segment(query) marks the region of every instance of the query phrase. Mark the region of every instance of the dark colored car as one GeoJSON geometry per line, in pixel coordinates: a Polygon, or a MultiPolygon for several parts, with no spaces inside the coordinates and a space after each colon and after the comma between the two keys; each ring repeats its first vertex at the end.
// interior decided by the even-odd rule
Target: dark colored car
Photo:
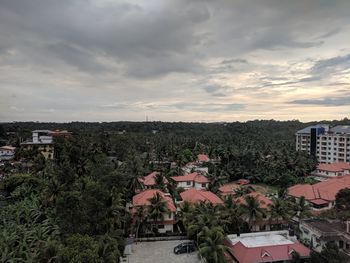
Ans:
{"type": "Polygon", "coordinates": [[[195,251],[196,249],[194,242],[185,242],[180,244],[175,247],[174,248],[174,253],[177,254],[190,253],[195,251]]]}

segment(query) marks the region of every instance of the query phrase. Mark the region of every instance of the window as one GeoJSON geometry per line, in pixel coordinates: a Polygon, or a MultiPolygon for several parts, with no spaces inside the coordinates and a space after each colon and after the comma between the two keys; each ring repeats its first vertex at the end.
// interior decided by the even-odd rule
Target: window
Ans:
{"type": "Polygon", "coordinates": [[[206,184],[204,183],[202,183],[202,187],[205,188],[206,186],[206,184]]]}
{"type": "Polygon", "coordinates": [[[191,182],[189,181],[188,180],[187,185],[191,185],[191,182]]]}
{"type": "Polygon", "coordinates": [[[169,213],[168,216],[170,220],[172,217],[172,213],[169,213]]]}
{"type": "Polygon", "coordinates": [[[164,229],[166,227],[163,225],[158,225],[158,229],[164,229]]]}

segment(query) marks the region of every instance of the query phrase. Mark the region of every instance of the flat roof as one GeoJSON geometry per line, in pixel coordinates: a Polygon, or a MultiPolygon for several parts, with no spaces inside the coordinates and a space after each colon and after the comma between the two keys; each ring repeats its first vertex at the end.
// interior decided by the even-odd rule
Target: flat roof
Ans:
{"type": "Polygon", "coordinates": [[[329,126],[328,124],[316,124],[318,125],[314,125],[306,127],[305,128],[300,130],[295,133],[300,134],[309,134],[311,133],[311,129],[314,128],[325,128],[326,130],[330,127],[329,126]]]}
{"type": "Polygon", "coordinates": [[[240,242],[245,246],[250,248],[255,247],[273,246],[278,245],[287,245],[296,243],[287,238],[288,232],[274,231],[270,231],[272,232],[262,232],[247,234],[241,234],[238,238],[237,235],[229,235],[228,237],[233,245],[237,243],[238,242],[240,242]]]}

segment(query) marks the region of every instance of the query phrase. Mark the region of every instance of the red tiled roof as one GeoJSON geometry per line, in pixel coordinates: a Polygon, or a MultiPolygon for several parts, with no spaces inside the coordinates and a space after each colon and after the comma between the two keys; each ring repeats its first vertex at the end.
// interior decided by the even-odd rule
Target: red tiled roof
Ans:
{"type": "Polygon", "coordinates": [[[256,198],[260,205],[260,208],[266,209],[270,206],[269,205],[273,203],[273,202],[264,195],[258,192],[252,192],[248,194],[237,199],[236,201],[239,203],[245,203],[245,197],[247,196],[251,196],[255,198],[256,198]]]}
{"type": "Polygon", "coordinates": [[[153,198],[158,192],[164,201],[165,200],[167,203],[167,207],[170,211],[175,212],[176,210],[176,208],[174,204],[172,199],[168,196],[167,196],[161,191],[157,189],[148,189],[150,190],[146,190],[134,196],[133,195],[132,203],[134,207],[137,206],[150,205],[150,203],[149,199],[153,198]]]}
{"type": "Polygon", "coordinates": [[[267,262],[286,261],[292,259],[292,252],[294,251],[298,253],[302,257],[308,257],[310,254],[310,249],[301,244],[302,243],[297,242],[293,244],[283,245],[276,245],[256,247],[245,247],[240,241],[235,244],[231,246],[231,249],[235,258],[237,259],[239,263],[248,263],[267,262]]]}
{"type": "Polygon", "coordinates": [[[342,189],[346,188],[350,188],[350,175],[345,176],[333,178],[326,181],[320,182],[313,185],[307,184],[300,184],[290,187],[288,190],[289,195],[296,197],[304,196],[306,200],[310,201],[317,199],[321,199],[325,200],[329,202],[331,201],[335,201],[336,194],[342,189]]]}
{"type": "Polygon", "coordinates": [[[331,172],[340,172],[346,170],[350,170],[350,163],[340,162],[336,162],[338,163],[324,164],[319,164],[317,167],[318,170],[326,171],[331,172]]]}
{"type": "Polygon", "coordinates": [[[225,184],[220,187],[219,188],[218,190],[220,191],[221,195],[227,195],[234,194],[235,189],[239,188],[241,186],[236,183],[227,183],[229,184],[225,184]]]}
{"type": "MultiPolygon", "coordinates": [[[[148,175],[140,179],[139,178],[140,183],[141,183],[146,186],[154,186],[156,183],[155,179],[157,175],[161,174],[158,172],[153,172],[148,175]]],[[[164,177],[163,176],[163,180],[166,185],[168,182],[168,180],[164,177]]]]}
{"type": "Polygon", "coordinates": [[[185,201],[191,203],[208,202],[214,204],[223,204],[223,202],[218,196],[213,193],[209,191],[203,190],[198,190],[194,188],[189,189],[181,193],[180,194],[181,197],[183,201],[185,201]]]}
{"type": "Polygon", "coordinates": [[[177,176],[171,177],[174,181],[178,182],[182,182],[193,181],[199,183],[208,183],[210,182],[207,177],[204,176],[196,172],[181,176],[177,176]]]}
{"type": "Polygon", "coordinates": [[[210,160],[210,159],[207,155],[203,154],[198,154],[197,157],[197,161],[200,162],[209,162],[210,160]]]}

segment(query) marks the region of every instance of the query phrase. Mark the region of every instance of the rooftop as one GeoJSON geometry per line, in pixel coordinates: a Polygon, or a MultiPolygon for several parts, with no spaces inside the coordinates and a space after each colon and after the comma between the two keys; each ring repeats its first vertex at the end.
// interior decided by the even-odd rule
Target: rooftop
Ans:
{"type": "MultiPolygon", "coordinates": [[[[322,199],[328,201],[334,201],[337,193],[342,189],[346,188],[350,188],[350,175],[342,176],[331,178],[328,180],[314,184],[315,185],[305,184],[300,184],[290,187],[288,190],[289,195],[296,197],[304,196],[306,200],[311,201],[317,199],[322,199]]],[[[315,202],[321,202],[319,200],[315,202]]]]}
{"type": "Polygon", "coordinates": [[[174,181],[178,182],[182,182],[193,181],[199,183],[208,183],[210,182],[207,177],[204,176],[196,172],[181,176],[177,176],[171,177],[174,181]]]}
{"type": "Polygon", "coordinates": [[[350,163],[342,162],[336,162],[338,163],[333,163],[329,164],[323,163],[318,165],[317,168],[319,170],[331,172],[340,172],[345,170],[349,170],[350,168],[350,163]]]}
{"type": "Polygon", "coordinates": [[[203,190],[198,190],[194,188],[192,188],[190,189],[180,193],[182,200],[190,203],[194,203],[205,202],[215,204],[223,204],[223,202],[218,196],[213,193],[209,191],[203,190]]]}
{"type": "Polygon", "coordinates": [[[197,157],[197,161],[200,162],[209,162],[210,160],[210,158],[205,154],[198,154],[197,157]]]}
{"type": "Polygon", "coordinates": [[[350,125],[339,125],[337,126],[336,126],[330,129],[332,131],[330,132],[339,133],[345,133],[350,134],[350,125]]]}
{"type": "Polygon", "coordinates": [[[176,208],[171,197],[167,196],[161,191],[157,189],[148,189],[150,190],[146,190],[134,196],[133,195],[132,203],[134,207],[137,206],[150,205],[150,201],[149,200],[154,197],[157,193],[159,193],[163,200],[166,201],[168,209],[173,212],[177,211],[176,210],[176,208]]]}
{"type": "Polygon", "coordinates": [[[316,124],[318,125],[314,125],[306,127],[305,128],[298,131],[297,130],[297,134],[309,134],[311,133],[311,129],[314,128],[325,128],[326,132],[329,128],[329,125],[327,124],[316,124]]]}
{"type": "Polygon", "coordinates": [[[241,234],[240,236],[234,235],[228,235],[228,237],[233,245],[237,243],[237,242],[241,242],[244,246],[249,247],[260,247],[265,246],[282,245],[293,244],[294,242],[286,237],[288,237],[288,232],[286,231],[272,231],[270,232],[259,232],[255,233],[241,234]]]}
{"type": "Polygon", "coordinates": [[[228,238],[231,244],[230,247],[233,255],[239,263],[275,262],[291,260],[293,252],[297,252],[302,258],[309,257],[310,253],[309,249],[291,237],[288,236],[288,231],[272,231],[270,232],[261,232],[245,234],[241,234],[239,237],[236,235],[229,235],[228,238]]]}
{"type": "MultiPolygon", "coordinates": [[[[155,171],[140,179],[139,178],[140,183],[141,183],[146,186],[154,186],[156,183],[156,175],[157,177],[160,173],[155,171]]],[[[168,182],[168,181],[164,176],[163,179],[164,184],[167,184],[168,182]]]]}

